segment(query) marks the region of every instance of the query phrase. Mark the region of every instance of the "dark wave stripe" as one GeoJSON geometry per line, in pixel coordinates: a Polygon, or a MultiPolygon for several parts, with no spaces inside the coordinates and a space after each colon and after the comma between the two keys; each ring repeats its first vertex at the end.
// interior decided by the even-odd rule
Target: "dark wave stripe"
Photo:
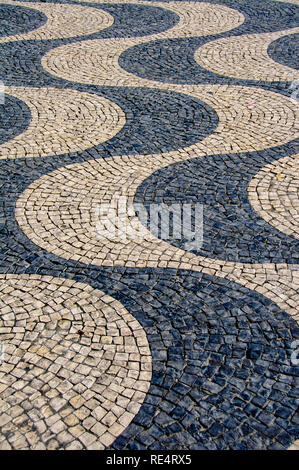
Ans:
{"type": "MultiPolygon", "coordinates": [[[[9,95],[4,94],[3,98],[3,102],[0,103],[0,145],[15,137],[24,131],[28,126],[31,120],[31,114],[29,109],[27,105],[22,101],[16,98],[9,95]]],[[[2,96],[0,96],[1,100],[2,102],[2,96]]]]}
{"type": "Polygon", "coordinates": [[[47,18],[45,14],[29,7],[24,6],[12,5],[4,5],[0,3],[0,37],[10,36],[15,35],[26,33],[30,31],[38,28],[47,22],[47,18]]]}
{"type": "Polygon", "coordinates": [[[227,280],[189,272],[180,272],[175,275],[166,270],[139,272],[139,279],[132,275],[130,283],[128,273],[124,278],[114,279],[117,285],[112,295],[122,302],[142,325],[146,332],[152,352],[153,374],[151,385],[140,411],[131,424],[111,447],[115,449],[150,449],[154,450],[167,449],[286,449],[298,435],[297,396],[296,381],[298,377],[299,369],[293,366],[290,357],[292,353],[292,342],[299,334],[298,325],[274,304],[262,296],[227,280]]]}
{"type": "Polygon", "coordinates": [[[267,51],[269,56],[275,61],[292,68],[298,70],[299,68],[299,33],[282,37],[271,43],[267,51]]]}
{"type": "MultiPolygon", "coordinates": [[[[176,163],[157,171],[141,184],[136,192],[135,203],[143,203],[149,212],[151,204],[203,204],[203,244],[201,249],[191,251],[199,255],[222,260],[253,263],[299,263],[299,241],[281,232],[269,224],[256,213],[249,202],[247,194],[248,183],[261,167],[274,160],[286,155],[276,150],[268,150],[250,153],[226,155],[217,155],[176,163]]],[[[170,237],[169,242],[178,248],[185,249],[185,239],[179,240],[170,237]]]]}

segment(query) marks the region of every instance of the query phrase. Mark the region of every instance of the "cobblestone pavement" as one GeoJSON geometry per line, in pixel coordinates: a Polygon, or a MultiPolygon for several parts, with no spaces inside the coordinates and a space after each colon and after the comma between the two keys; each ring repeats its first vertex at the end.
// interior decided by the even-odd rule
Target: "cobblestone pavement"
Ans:
{"type": "Polygon", "coordinates": [[[299,218],[298,125],[299,75],[298,68],[299,0],[213,0],[205,1],[78,0],[0,1],[0,78],[2,82],[0,97],[1,236],[0,269],[0,449],[148,449],[152,450],[249,449],[299,449],[299,326],[299,218]],[[166,238],[141,216],[140,206],[148,217],[152,207],[182,206],[203,208],[203,242],[196,246],[177,236],[173,229],[166,238]],[[98,211],[113,206],[116,200],[126,201],[116,222],[98,211]],[[102,216],[111,232],[100,233],[102,216]],[[124,238],[117,230],[124,226],[131,229],[124,238]]]}

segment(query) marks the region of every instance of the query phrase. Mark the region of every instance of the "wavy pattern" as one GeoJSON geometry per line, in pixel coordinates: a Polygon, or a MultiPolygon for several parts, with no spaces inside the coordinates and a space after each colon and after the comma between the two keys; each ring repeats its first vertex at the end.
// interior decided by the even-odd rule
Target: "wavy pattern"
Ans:
{"type": "MultiPolygon", "coordinates": [[[[231,258],[235,259],[236,255],[225,254],[228,261],[224,262],[210,258],[222,258],[217,249],[221,239],[216,238],[214,251],[208,249],[199,256],[185,251],[155,237],[142,226],[134,213],[126,212],[122,220],[123,227],[134,227],[138,235],[123,237],[107,234],[102,237],[98,230],[100,204],[107,204],[113,206],[113,202],[117,196],[126,196],[128,206],[132,205],[138,186],[150,176],[154,170],[176,161],[189,160],[190,154],[179,151],[173,155],[117,157],[74,164],[47,174],[33,182],[22,194],[16,202],[15,216],[19,225],[28,238],[47,251],[65,259],[71,259],[87,265],[107,266],[156,267],[169,267],[179,269],[192,269],[211,273],[230,278],[248,285],[252,282],[252,287],[264,285],[263,293],[276,301],[292,314],[297,314],[281,296],[281,288],[276,285],[277,294],[273,293],[273,270],[276,265],[278,270],[280,265],[261,264],[261,270],[246,268],[246,264],[230,262],[231,258]],[[239,277],[242,271],[248,272],[250,276],[239,277]],[[265,278],[265,274],[269,273],[269,283],[265,278]]],[[[284,291],[288,283],[288,295],[294,302],[298,302],[297,278],[286,264],[281,264],[284,272],[281,277],[284,291]]],[[[285,243],[285,253],[273,259],[273,263],[286,263],[289,259],[289,252],[292,242],[285,243]]],[[[235,243],[240,243],[240,254],[246,262],[251,258],[249,253],[241,254],[248,237],[242,242],[237,235],[235,243]]],[[[270,232],[274,242],[271,248],[276,256],[282,240],[270,232]]],[[[263,253],[259,253],[260,261],[269,262],[263,253]]],[[[257,232],[250,239],[255,236],[259,237],[261,233],[257,232]]],[[[218,194],[223,200],[223,191],[218,194]]],[[[207,159],[202,159],[203,165],[207,159]]],[[[152,197],[151,202],[157,202],[152,197]]],[[[161,189],[157,194],[161,196],[161,189]]]]}
{"type": "MultiPolygon", "coordinates": [[[[143,38],[127,38],[121,41],[117,39],[109,39],[72,44],[48,52],[42,60],[43,67],[50,72],[65,79],[75,80],[80,82],[106,85],[113,84],[117,81],[116,85],[131,85],[134,80],[134,86],[139,83],[135,76],[131,78],[131,83],[127,83],[124,79],[126,75],[118,65],[118,60],[121,53],[130,47],[148,42],[150,40],[158,40],[164,38],[170,38],[191,37],[197,34],[203,36],[218,33],[232,29],[243,23],[245,17],[238,12],[220,5],[214,6],[207,3],[185,2],[168,2],[166,7],[179,15],[180,19],[177,25],[166,31],[143,38]],[[64,58],[69,57],[66,64],[64,58]]],[[[155,6],[166,6],[162,3],[155,3],[155,6]]]]}
{"type": "Polygon", "coordinates": [[[0,261],[0,342],[2,357],[0,365],[0,449],[260,449],[296,448],[298,436],[298,368],[294,360],[294,344],[299,335],[298,205],[297,190],[298,131],[297,78],[294,41],[298,30],[298,2],[246,0],[172,1],[107,0],[22,2],[6,0],[1,5],[0,67],[5,88],[0,95],[0,226],[1,238],[0,261]],[[194,249],[172,234],[164,239],[141,217],[140,204],[149,215],[153,205],[203,204],[203,245],[194,249]],[[122,196],[126,201],[116,219],[98,210],[111,207],[122,196]]]}

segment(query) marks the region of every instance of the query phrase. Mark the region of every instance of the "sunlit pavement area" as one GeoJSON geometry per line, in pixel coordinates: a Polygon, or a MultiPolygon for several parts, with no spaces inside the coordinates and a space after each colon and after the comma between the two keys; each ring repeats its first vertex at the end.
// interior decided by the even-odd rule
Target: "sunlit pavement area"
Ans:
{"type": "MultiPolygon", "coordinates": [[[[0,449],[231,450],[299,450],[298,398],[299,394],[299,273],[299,203],[298,132],[299,74],[298,70],[299,0],[216,0],[202,1],[76,0],[0,1],[0,173],[1,177],[0,324],[0,449]],[[193,212],[193,241],[186,236],[184,219],[181,237],[171,229],[165,238],[162,233],[163,213],[158,231],[147,220],[153,207],[193,212]]],[[[169,220],[175,221],[175,213],[168,212],[169,220]]]]}

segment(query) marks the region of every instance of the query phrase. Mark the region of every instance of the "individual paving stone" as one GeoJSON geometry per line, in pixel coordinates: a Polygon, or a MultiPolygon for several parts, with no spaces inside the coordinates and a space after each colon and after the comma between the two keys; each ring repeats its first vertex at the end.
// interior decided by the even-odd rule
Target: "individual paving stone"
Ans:
{"type": "Polygon", "coordinates": [[[299,168],[299,154],[292,156],[283,158],[275,162],[262,167],[249,183],[248,190],[249,200],[253,208],[261,217],[279,230],[294,237],[299,238],[299,176],[298,172],[299,168]]]}
{"type": "Polygon", "coordinates": [[[8,30],[11,34],[5,34],[6,37],[0,38],[0,43],[3,42],[18,40],[26,40],[51,39],[85,35],[93,33],[109,27],[113,24],[114,18],[103,10],[77,5],[71,5],[58,3],[50,4],[31,2],[25,6],[28,8],[24,10],[24,3],[7,0],[3,0],[2,3],[7,5],[7,11],[11,10],[13,5],[15,14],[18,14],[18,8],[21,14],[22,9],[29,15],[37,16],[35,10],[42,13],[38,16],[46,20],[45,24],[32,31],[25,32],[12,29],[8,30]]]}
{"type": "Polygon", "coordinates": [[[290,446],[288,450],[299,450],[299,440],[295,441],[292,445],[293,446],[290,446]]]}
{"type": "Polygon", "coordinates": [[[37,88],[7,87],[6,91],[14,97],[25,101],[31,113],[31,120],[28,126],[21,134],[0,146],[0,159],[11,158],[38,157],[75,151],[94,146],[109,139],[119,132],[125,123],[125,115],[119,106],[105,98],[72,90],[61,90],[46,88],[37,88]]]}
{"type": "Polygon", "coordinates": [[[278,39],[272,42],[269,46],[267,52],[271,59],[288,67],[295,69],[299,69],[298,60],[298,34],[289,34],[278,39]]]}
{"type": "Polygon", "coordinates": [[[80,447],[80,443],[87,448],[96,441],[102,444],[102,448],[110,444],[128,425],[140,408],[144,397],[135,397],[134,393],[142,386],[145,392],[149,388],[151,376],[151,357],[145,333],[140,325],[119,302],[107,295],[84,284],[48,276],[28,275],[1,275],[0,296],[0,308],[1,312],[0,331],[5,330],[6,334],[2,341],[4,352],[4,361],[0,366],[2,384],[9,384],[12,390],[7,400],[11,403],[11,407],[0,415],[0,427],[9,445],[16,449],[35,448],[43,443],[47,449],[64,448],[69,444],[74,448],[80,447]],[[67,356],[69,352],[74,352],[71,359],[63,361],[64,367],[69,373],[67,389],[63,388],[66,379],[57,372],[55,380],[51,379],[52,374],[47,376],[48,364],[44,367],[44,360],[48,358],[50,364],[60,364],[62,359],[67,356]],[[73,392],[72,377],[78,374],[93,400],[86,400],[86,392],[80,394],[73,392]],[[128,401],[134,403],[134,412],[128,413],[125,408],[114,403],[118,397],[124,394],[131,397],[128,401]],[[134,363],[130,359],[130,350],[124,340],[128,336],[135,347],[134,363]],[[93,417],[94,410],[102,413],[100,429],[93,417]],[[24,398],[18,404],[14,403],[18,390],[24,391],[24,398]],[[5,364],[13,364],[13,369],[9,372],[5,371],[5,364]],[[30,342],[26,351],[22,347],[23,340],[30,342]],[[80,424],[82,431],[77,433],[71,430],[80,424]],[[115,423],[120,425],[113,428],[113,434],[109,434],[109,428],[115,423]],[[146,376],[139,373],[145,366],[148,372],[146,376]],[[49,386],[49,392],[44,395],[42,391],[45,386],[49,386]],[[34,378],[35,370],[40,380],[36,384],[34,378]],[[93,367],[88,367],[89,358],[93,358],[93,367]],[[108,419],[112,407],[114,410],[113,419],[108,419]],[[62,390],[52,397],[50,391],[62,390]],[[88,383],[85,379],[91,376],[95,378],[88,383]],[[8,307],[13,317],[5,313],[8,307]],[[139,363],[137,374],[134,364],[139,363]],[[46,438],[49,431],[52,440],[46,438]],[[121,332],[125,329],[126,333],[124,338],[121,332]],[[111,390],[116,390],[115,394],[111,395],[111,390]],[[140,338],[143,344],[139,348],[140,338]],[[106,339],[110,339],[108,347],[106,339]],[[13,353],[10,345],[14,346],[13,353]],[[80,442],[74,443],[79,438],[80,442]]]}

